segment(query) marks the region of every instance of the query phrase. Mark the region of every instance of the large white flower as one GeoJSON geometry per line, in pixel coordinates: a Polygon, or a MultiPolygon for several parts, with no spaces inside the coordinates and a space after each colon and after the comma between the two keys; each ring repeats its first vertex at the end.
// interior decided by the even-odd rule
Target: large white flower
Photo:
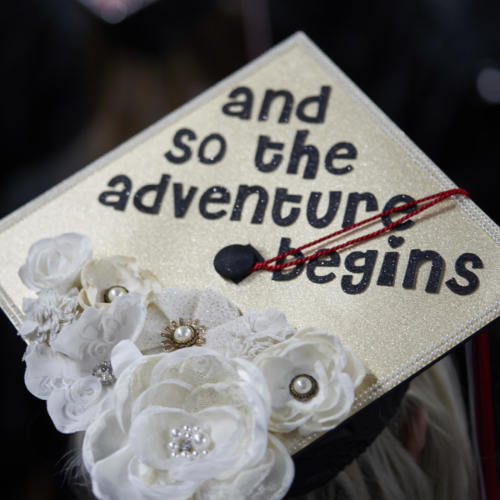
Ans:
{"type": "Polygon", "coordinates": [[[49,343],[53,341],[62,328],[78,318],[80,312],[78,300],[78,290],[73,287],[70,291],[63,295],[54,290],[45,290],[40,293],[37,299],[24,298],[23,303],[24,320],[18,332],[27,342],[44,342],[49,343]]]}
{"type": "MultiPolygon", "coordinates": [[[[228,360],[214,351],[201,347],[191,347],[168,353],[143,356],[136,350],[137,358],[119,374],[115,387],[115,405],[100,415],[87,431],[83,447],[84,462],[91,476],[94,494],[100,499],[113,500],[191,499],[240,499],[265,500],[282,498],[293,479],[293,464],[283,445],[268,433],[267,425],[270,407],[269,395],[263,375],[254,365],[244,360],[228,360]]],[[[121,364],[113,358],[132,358],[135,347],[129,342],[122,342],[112,352],[112,363],[121,364]]]]}
{"type": "Polygon", "coordinates": [[[31,246],[25,264],[20,268],[19,273],[20,278],[27,287],[36,292],[55,288],[59,293],[64,293],[74,286],[78,285],[80,272],[84,265],[92,258],[92,245],[90,239],[83,235],[72,233],[66,233],[56,237],[39,240],[31,246]]]}
{"type": "Polygon", "coordinates": [[[104,404],[114,379],[110,358],[113,347],[123,339],[134,339],[143,327],[145,315],[144,298],[138,294],[129,294],[116,300],[109,309],[87,308],[78,319],[61,330],[50,346],[43,344],[29,345],[24,358],[26,365],[25,382],[28,389],[36,396],[47,401],[48,412],[58,430],[67,433],[85,430],[104,404]]]}
{"type": "Polygon", "coordinates": [[[141,293],[146,296],[151,292],[158,292],[161,288],[160,284],[155,276],[149,271],[140,269],[136,259],[134,258],[122,256],[113,256],[111,257],[90,261],[82,270],[81,275],[82,289],[80,293],[80,302],[83,307],[101,307],[108,306],[112,300],[121,294],[135,292],[141,293]]]}
{"type": "Polygon", "coordinates": [[[301,434],[306,435],[313,432],[330,430],[348,416],[354,401],[355,388],[361,383],[365,375],[365,370],[360,360],[332,334],[323,330],[312,328],[308,328],[298,332],[295,336],[263,351],[254,361],[264,374],[271,394],[272,408],[269,426],[271,430],[284,433],[298,429],[301,434]]]}

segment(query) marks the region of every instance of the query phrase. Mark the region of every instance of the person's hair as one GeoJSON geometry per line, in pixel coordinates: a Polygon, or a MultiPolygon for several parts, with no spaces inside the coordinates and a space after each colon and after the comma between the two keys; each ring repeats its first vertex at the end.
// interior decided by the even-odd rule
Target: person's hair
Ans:
{"type": "Polygon", "coordinates": [[[472,500],[478,497],[476,479],[466,417],[459,383],[452,361],[448,356],[428,369],[413,380],[395,416],[389,425],[364,452],[325,486],[300,497],[294,497],[294,500],[446,500],[472,500]],[[423,408],[427,415],[427,427],[423,447],[417,458],[404,447],[408,435],[415,431],[415,414],[423,408]]]}

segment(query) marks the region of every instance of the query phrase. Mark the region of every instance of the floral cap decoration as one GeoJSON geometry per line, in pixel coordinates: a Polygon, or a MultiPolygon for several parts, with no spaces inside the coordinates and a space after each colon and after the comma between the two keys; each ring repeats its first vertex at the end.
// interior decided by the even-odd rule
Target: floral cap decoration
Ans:
{"type": "Polygon", "coordinates": [[[350,416],[356,390],[366,375],[361,361],[331,333],[311,326],[296,332],[282,312],[272,308],[262,312],[241,311],[217,291],[163,288],[152,273],[142,269],[133,257],[113,256],[93,260],[91,240],[80,234],[64,234],[34,243],[18,276],[38,297],[23,300],[24,321],[18,333],[27,341],[25,383],[30,392],[47,402],[47,409],[57,429],[65,433],[84,431],[82,455],[96,498],[109,500],[184,499],[283,499],[295,476],[290,443],[319,432],[329,431],[350,416]]]}

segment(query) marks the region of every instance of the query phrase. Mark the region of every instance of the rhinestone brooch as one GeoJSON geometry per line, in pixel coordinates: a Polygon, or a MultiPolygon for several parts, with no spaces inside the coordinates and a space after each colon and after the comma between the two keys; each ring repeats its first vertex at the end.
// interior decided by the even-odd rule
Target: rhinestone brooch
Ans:
{"type": "Polygon", "coordinates": [[[185,320],[181,318],[177,321],[171,321],[169,326],[167,326],[161,334],[163,338],[162,344],[165,351],[170,352],[182,348],[196,345],[197,346],[203,345],[206,341],[205,337],[206,329],[203,325],[200,325],[198,320],[185,320]]]}
{"type": "Polygon", "coordinates": [[[102,385],[109,385],[114,383],[115,379],[110,361],[105,361],[98,364],[93,368],[92,373],[93,376],[99,379],[102,385]]]}

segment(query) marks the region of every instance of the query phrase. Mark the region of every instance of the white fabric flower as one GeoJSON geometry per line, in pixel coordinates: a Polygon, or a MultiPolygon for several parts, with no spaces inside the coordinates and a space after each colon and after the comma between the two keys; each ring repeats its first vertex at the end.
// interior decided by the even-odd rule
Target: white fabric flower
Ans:
{"type": "Polygon", "coordinates": [[[26,363],[25,383],[29,391],[38,397],[47,401],[48,412],[58,430],[67,433],[85,430],[105,403],[105,399],[110,391],[111,372],[114,367],[108,365],[113,347],[123,339],[134,339],[143,327],[145,315],[144,298],[138,294],[129,294],[118,299],[107,309],[87,308],[78,319],[61,330],[50,345],[38,344],[28,346],[24,359],[26,363]]]}
{"type": "Polygon", "coordinates": [[[172,321],[178,322],[180,318],[184,320],[196,320],[204,327],[203,338],[205,346],[215,350],[227,357],[231,358],[238,357],[246,359],[251,359],[268,347],[284,340],[294,334],[295,330],[289,325],[284,314],[277,310],[270,308],[263,312],[248,311],[241,315],[237,307],[217,291],[209,290],[191,290],[168,288],[152,296],[149,304],[145,327],[136,343],[143,353],[157,353],[162,351],[162,334],[172,321]]]}
{"type": "Polygon", "coordinates": [[[237,307],[233,304],[220,293],[212,290],[192,290],[172,288],[167,288],[158,293],[152,295],[148,308],[146,321],[144,329],[136,343],[140,350],[144,353],[157,353],[162,351],[162,332],[174,322],[179,322],[180,319],[193,321],[197,320],[205,331],[203,335],[207,340],[210,336],[209,330],[219,325],[239,317],[240,313],[237,307]]]}
{"type": "Polygon", "coordinates": [[[272,407],[269,430],[285,433],[297,429],[303,435],[332,429],[348,416],[354,401],[354,392],[365,376],[365,370],[360,360],[332,334],[323,330],[312,328],[308,328],[298,332],[295,336],[262,352],[254,361],[264,374],[271,394],[272,407]]]}
{"type": "Polygon", "coordinates": [[[262,312],[249,310],[234,320],[223,323],[207,331],[207,341],[206,346],[216,350],[227,357],[238,357],[251,360],[267,348],[288,338],[295,333],[294,328],[288,323],[285,315],[276,309],[270,308],[262,312]]]}
{"type": "Polygon", "coordinates": [[[39,343],[44,342],[49,343],[53,341],[62,328],[78,318],[80,313],[78,299],[78,290],[73,288],[63,296],[54,290],[45,290],[40,293],[37,299],[24,298],[23,303],[24,320],[18,332],[27,342],[35,342],[39,343]]]}
{"type": "Polygon", "coordinates": [[[90,239],[83,235],[72,233],[66,233],[56,237],[39,240],[31,246],[25,264],[20,268],[19,273],[20,278],[27,287],[36,292],[41,292],[42,290],[55,289],[60,293],[64,293],[79,283],[79,275],[82,268],[92,257],[92,245],[90,239]]]}
{"type": "Polygon", "coordinates": [[[141,293],[146,296],[151,292],[158,292],[161,288],[160,284],[156,277],[150,272],[146,270],[140,269],[136,259],[134,258],[122,256],[114,256],[110,257],[91,261],[82,269],[81,276],[82,289],[80,293],[80,302],[83,307],[106,307],[110,305],[106,298],[108,291],[114,288],[122,290],[126,293],[136,292],[141,293]]]}
{"type": "MultiPolygon", "coordinates": [[[[228,360],[214,351],[201,347],[191,347],[164,354],[141,356],[129,365],[119,376],[115,386],[115,406],[101,414],[87,431],[83,446],[83,458],[92,480],[94,494],[100,499],[113,500],[194,499],[252,499],[265,500],[282,498],[293,479],[293,464],[283,445],[267,432],[270,405],[269,394],[262,373],[252,364],[244,360],[228,360]]],[[[128,348],[133,358],[134,346],[129,342],[121,342],[112,353],[112,361],[119,350],[120,358],[128,348]]]]}

